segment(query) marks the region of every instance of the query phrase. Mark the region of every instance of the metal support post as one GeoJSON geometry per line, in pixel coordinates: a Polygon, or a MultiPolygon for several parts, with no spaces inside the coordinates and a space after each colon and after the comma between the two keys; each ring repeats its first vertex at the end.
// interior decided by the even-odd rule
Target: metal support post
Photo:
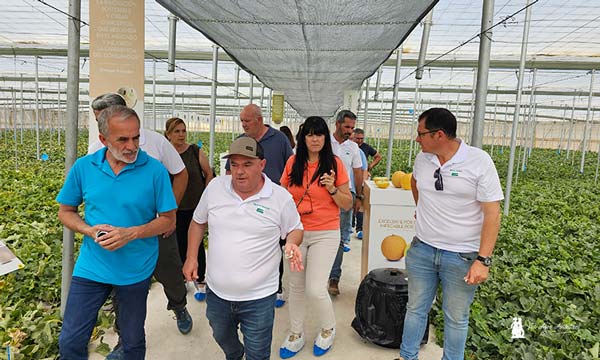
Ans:
{"type": "Polygon", "coordinates": [[[517,90],[511,135],[510,152],[505,193],[504,208],[503,212],[505,216],[509,214],[511,190],[512,190],[512,181],[514,169],[516,143],[517,127],[519,119],[520,109],[525,63],[527,52],[527,48],[531,15],[531,5],[530,7],[531,0],[527,0],[526,5],[526,12],[524,26],[520,59],[519,72],[517,90]]]}
{"type": "Polygon", "coordinates": [[[570,155],[571,143],[574,127],[574,118],[576,99],[576,94],[577,90],[575,90],[575,93],[573,97],[573,102],[571,116],[570,124],[569,129],[569,133],[567,141],[567,154],[566,159],[568,160],[570,155]]]}
{"type": "Polygon", "coordinates": [[[260,106],[262,112],[264,100],[264,94],[265,86],[263,83],[261,89],[260,102],[260,106]]]}
{"type": "Polygon", "coordinates": [[[397,101],[398,91],[400,75],[400,71],[402,54],[402,46],[396,52],[396,63],[394,81],[393,97],[392,102],[391,116],[389,128],[387,156],[386,171],[386,177],[389,178],[391,174],[391,168],[393,149],[393,142],[395,134],[395,125],[396,119],[397,101]]]}
{"type": "MultiPolygon", "coordinates": [[[[269,89],[269,93],[268,110],[268,124],[272,125],[272,89],[269,89]]],[[[284,105],[285,107],[285,102],[284,105]]]]}
{"type": "Polygon", "coordinates": [[[479,53],[477,76],[476,93],[474,111],[473,126],[470,146],[481,148],[483,143],[483,138],[485,115],[487,101],[488,85],[488,80],[491,46],[492,32],[491,28],[493,25],[494,0],[484,0],[483,4],[479,53]]]}
{"type": "Polygon", "coordinates": [[[38,56],[35,56],[35,122],[36,144],[36,159],[40,161],[40,142],[39,125],[40,127],[39,120],[39,83],[38,60],[38,56]]]}
{"type": "Polygon", "coordinates": [[[475,112],[475,103],[477,83],[477,73],[476,69],[473,69],[473,76],[472,91],[471,104],[467,121],[467,130],[464,139],[470,145],[472,129],[472,124],[474,120],[475,112]]]}
{"type": "Polygon", "coordinates": [[[420,80],[416,79],[414,99],[412,119],[411,121],[410,132],[409,136],[410,136],[409,154],[408,159],[408,167],[410,167],[412,163],[413,151],[414,146],[415,138],[414,134],[416,130],[414,130],[418,127],[417,110],[419,91],[419,81],[420,80]]]}
{"type": "MultiPolygon", "coordinates": [[[[81,0],[72,0],[69,2],[68,37],[68,66],[67,85],[66,108],[65,151],[65,173],[68,173],[77,158],[77,152],[79,93],[80,38],[80,24],[79,20],[81,17],[81,0]]],[[[61,284],[61,316],[64,315],[70,285],[74,262],[74,235],[72,231],[66,227],[63,227],[62,277],[61,284]]]]}
{"type": "Polygon", "coordinates": [[[152,109],[153,119],[153,125],[152,130],[156,130],[157,119],[156,106],[156,59],[153,59],[153,69],[152,90],[152,101],[153,105],[152,109]]]}
{"type": "Polygon", "coordinates": [[[593,91],[594,79],[595,70],[592,68],[590,75],[590,83],[587,109],[585,127],[584,125],[583,137],[582,152],[579,172],[582,174],[584,173],[585,158],[587,150],[587,145],[588,133],[589,127],[591,120],[591,107],[593,95],[593,91]]]}
{"type": "Polygon", "coordinates": [[[219,50],[218,46],[213,45],[212,73],[211,95],[210,112],[210,126],[209,149],[209,163],[211,168],[213,168],[214,164],[215,133],[216,117],[217,83],[218,52],[219,50]]]}
{"type": "Polygon", "coordinates": [[[250,74],[249,92],[249,103],[253,103],[254,97],[253,99],[254,83],[254,75],[250,74]]]}
{"type": "Polygon", "coordinates": [[[57,85],[58,83],[57,104],[57,141],[58,145],[60,145],[61,139],[61,125],[62,121],[61,104],[61,88],[60,83],[61,85],[61,80],[60,76],[58,76],[58,80],[57,85]]]}
{"type": "Polygon", "coordinates": [[[176,32],[178,17],[174,16],[173,14],[168,15],[169,28],[168,51],[168,72],[175,72],[176,45],[176,32]]]}
{"type": "Polygon", "coordinates": [[[376,86],[375,88],[374,99],[376,101],[379,99],[379,95],[381,80],[383,68],[383,65],[381,65],[377,71],[376,86]]]}
{"type": "Polygon", "coordinates": [[[20,143],[22,146],[23,142],[23,131],[25,115],[24,108],[24,104],[23,83],[23,74],[21,74],[20,79],[20,105],[21,109],[20,114],[21,114],[20,119],[20,143]]]}
{"type": "Polygon", "coordinates": [[[422,37],[421,41],[419,54],[415,76],[416,79],[421,80],[423,73],[423,69],[425,62],[427,50],[428,43],[432,22],[433,9],[432,8],[428,14],[425,17],[422,23],[423,27],[422,37]]]}
{"type": "Polygon", "coordinates": [[[494,110],[493,121],[491,129],[491,134],[492,142],[491,146],[490,155],[493,155],[495,143],[496,141],[496,132],[497,116],[498,96],[498,87],[496,87],[496,91],[494,105],[494,110]]]}
{"type": "Polygon", "coordinates": [[[171,107],[171,116],[176,116],[176,96],[177,86],[176,82],[177,82],[175,73],[174,72],[173,81],[172,102],[171,107]]]}
{"type": "Polygon", "coordinates": [[[536,81],[537,69],[534,69],[533,72],[531,90],[530,97],[529,112],[527,118],[527,123],[523,125],[522,132],[523,132],[522,141],[522,159],[521,170],[522,172],[526,171],[526,165],[527,159],[529,155],[527,152],[528,146],[528,140],[531,132],[533,128],[534,119],[535,115],[534,110],[534,106],[536,99],[535,93],[536,89],[536,81]]]}
{"type": "Polygon", "coordinates": [[[365,132],[365,136],[366,138],[367,130],[367,126],[368,110],[369,94],[370,78],[367,78],[366,83],[365,96],[364,100],[363,119],[363,129],[365,132]]]}
{"type": "MultiPolygon", "coordinates": [[[[241,67],[237,66],[235,68],[235,74],[234,97],[235,102],[237,106],[237,112],[236,116],[239,115],[240,109],[239,87],[239,82],[240,68],[241,67]]],[[[233,142],[234,138],[234,132],[233,127],[232,125],[232,130],[231,139],[233,142]]],[[[238,127],[240,121],[235,121],[235,117],[233,121],[238,123],[238,127]]]]}
{"type": "Polygon", "coordinates": [[[557,153],[560,154],[562,147],[562,143],[564,139],[565,130],[566,116],[567,107],[565,105],[564,107],[563,116],[563,120],[561,123],[560,137],[559,142],[557,148],[557,153]]]}
{"type": "Polygon", "coordinates": [[[17,128],[16,124],[17,116],[16,97],[15,90],[12,86],[11,88],[12,100],[12,109],[13,131],[14,150],[15,160],[15,170],[19,169],[18,168],[18,156],[17,135],[17,128]]]}

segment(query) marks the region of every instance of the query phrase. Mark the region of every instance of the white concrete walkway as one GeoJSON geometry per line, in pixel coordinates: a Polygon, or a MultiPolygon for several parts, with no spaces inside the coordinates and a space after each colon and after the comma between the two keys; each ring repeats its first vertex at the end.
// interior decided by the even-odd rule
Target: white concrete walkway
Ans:
{"type": "MultiPolygon", "coordinates": [[[[212,337],[211,329],[205,316],[206,302],[196,302],[191,291],[188,295],[188,309],[194,320],[193,330],[187,335],[182,335],[178,332],[173,313],[166,310],[166,298],[159,283],[154,283],[149,294],[148,313],[146,324],[147,360],[179,360],[187,359],[210,360],[224,359],[224,355],[212,337]]],[[[360,241],[353,237],[351,245],[352,250],[344,255],[342,279],[340,285],[341,294],[333,299],[337,323],[337,334],[333,348],[322,359],[392,360],[398,357],[398,350],[381,347],[367,342],[358,335],[350,325],[355,315],[355,302],[360,276],[360,241]]],[[[279,360],[279,347],[283,341],[289,328],[288,303],[281,308],[276,309],[271,358],[279,360]]],[[[307,319],[305,331],[307,342],[305,348],[293,359],[297,360],[316,359],[312,352],[312,342],[319,330],[315,319],[307,319]]],[[[421,348],[420,360],[442,359],[442,349],[433,342],[434,331],[431,327],[429,343],[421,348]]],[[[110,329],[104,337],[104,341],[113,346],[116,342],[115,334],[110,329]]],[[[104,359],[98,353],[90,353],[90,359],[95,360],[104,359]]],[[[90,348],[96,348],[94,344],[90,348]]],[[[311,313],[309,308],[307,314],[311,313]]]]}

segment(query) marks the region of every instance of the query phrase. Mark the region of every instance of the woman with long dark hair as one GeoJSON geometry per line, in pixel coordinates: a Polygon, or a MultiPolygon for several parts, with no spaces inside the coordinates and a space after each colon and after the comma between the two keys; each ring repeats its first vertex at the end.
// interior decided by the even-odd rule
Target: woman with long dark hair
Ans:
{"type": "Polygon", "coordinates": [[[328,126],[321,117],[309,117],[302,125],[297,137],[296,154],[289,158],[281,178],[281,183],[293,196],[304,227],[304,237],[300,248],[306,269],[300,272],[289,272],[289,309],[291,325],[290,332],[280,349],[280,357],[286,359],[294,356],[301,350],[305,343],[303,324],[307,299],[316,311],[315,316],[321,323],[321,328],[315,340],[313,351],[316,356],[324,355],[331,347],[335,336],[335,318],[332,303],[327,291],[327,283],[330,270],[336,255],[340,240],[340,208],[349,209],[352,205],[352,198],[349,188],[349,178],[341,160],[333,154],[328,126]]]}

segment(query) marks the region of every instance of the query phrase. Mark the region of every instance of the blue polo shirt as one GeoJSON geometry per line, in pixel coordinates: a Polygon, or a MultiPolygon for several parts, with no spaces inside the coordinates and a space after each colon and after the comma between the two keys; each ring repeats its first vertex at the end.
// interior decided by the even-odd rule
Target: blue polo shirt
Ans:
{"type": "MultiPolygon", "coordinates": [[[[271,181],[279,185],[281,176],[285,168],[285,165],[288,159],[293,153],[289,140],[282,132],[273,128],[268,125],[265,125],[268,129],[264,136],[258,141],[263,149],[266,162],[264,172],[271,181]]],[[[226,165],[226,170],[230,170],[230,164],[228,159],[226,165]]],[[[248,135],[242,134],[237,138],[246,136],[248,135]]]]}
{"type": "MultiPolygon", "coordinates": [[[[61,204],[71,206],[85,205],[84,220],[89,225],[107,224],[117,227],[128,227],[146,224],[155,219],[158,213],[168,212],[177,208],[167,171],[159,161],[148,156],[146,152],[140,150],[136,161],[126,166],[119,174],[115,175],[106,159],[106,147],[92,154],[83,157],[77,160],[68,174],[64,184],[56,199],[61,204]]],[[[156,236],[132,240],[120,249],[110,251],[103,248],[88,236],[84,236],[79,256],[76,262],[73,275],[102,283],[117,285],[130,285],[141,281],[151,276],[155,268],[158,256],[158,240],[156,236]]]]}

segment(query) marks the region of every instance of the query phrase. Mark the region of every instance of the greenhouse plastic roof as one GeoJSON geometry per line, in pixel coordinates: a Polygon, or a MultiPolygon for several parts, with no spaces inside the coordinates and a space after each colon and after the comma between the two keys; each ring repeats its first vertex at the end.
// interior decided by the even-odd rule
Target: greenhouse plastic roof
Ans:
{"type": "Polygon", "coordinates": [[[156,0],[162,5],[224,49],[243,68],[256,76],[264,84],[274,90],[283,92],[287,102],[303,116],[318,115],[328,117],[333,116],[343,102],[344,90],[358,90],[365,79],[370,77],[411,32],[438,0],[379,0],[366,2],[362,0],[313,0],[276,2],[267,0],[216,1],[169,0],[156,0]]]}

